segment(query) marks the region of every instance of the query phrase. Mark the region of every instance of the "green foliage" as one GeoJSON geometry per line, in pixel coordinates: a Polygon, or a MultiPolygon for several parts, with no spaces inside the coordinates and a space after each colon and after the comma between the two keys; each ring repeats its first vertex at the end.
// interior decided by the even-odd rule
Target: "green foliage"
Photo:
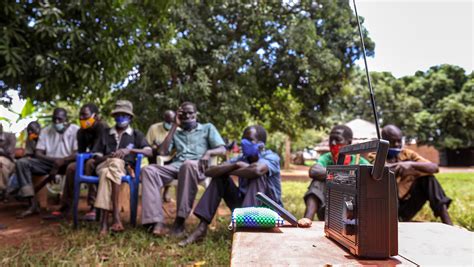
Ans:
{"type": "Polygon", "coordinates": [[[101,102],[113,85],[122,80],[132,66],[132,60],[140,46],[140,40],[146,35],[145,28],[158,22],[164,9],[170,1],[147,1],[138,5],[132,2],[115,0],[101,1],[5,1],[1,3],[0,16],[0,74],[2,97],[6,96],[5,91],[11,88],[18,90],[22,97],[31,97],[33,101],[51,101],[57,99],[70,101],[87,99],[101,102]]]}
{"type": "MultiPolygon", "coordinates": [[[[175,109],[180,102],[187,100],[197,103],[201,121],[211,121],[230,138],[238,137],[242,128],[250,122],[265,124],[270,132],[281,131],[293,136],[298,134],[299,129],[325,123],[324,116],[327,112],[328,99],[339,92],[343,83],[347,79],[356,59],[361,56],[355,19],[347,1],[320,1],[317,5],[306,0],[300,3],[264,2],[241,3],[237,1],[215,5],[197,2],[189,2],[171,9],[167,24],[158,25],[149,30],[159,36],[151,35],[136,61],[137,72],[130,80],[129,84],[115,92],[114,98],[127,98],[138,104],[137,112],[141,117],[139,128],[144,129],[159,118],[165,109],[175,109]]],[[[373,52],[374,43],[366,35],[369,54],[373,52]]]]}
{"type": "MultiPolygon", "coordinates": [[[[389,72],[372,72],[371,76],[376,100],[376,108],[379,115],[379,121],[380,125],[394,124],[400,127],[408,138],[416,138],[418,143],[434,145],[439,148],[448,148],[452,149],[473,147],[474,143],[474,132],[465,129],[474,129],[474,84],[473,75],[467,76],[462,68],[450,65],[439,65],[431,68],[425,72],[418,71],[414,76],[408,76],[397,79],[389,72]]],[[[361,118],[373,122],[373,117],[365,74],[361,69],[354,72],[350,82],[345,87],[339,97],[333,98],[332,103],[335,109],[330,119],[335,124],[340,122],[344,123],[355,118],[361,118]]]]}
{"type": "Polygon", "coordinates": [[[292,145],[292,151],[301,151],[305,148],[309,148],[308,147],[312,148],[317,144],[321,142],[327,135],[327,131],[323,130],[309,129],[305,129],[297,138],[296,140],[293,140],[292,145]]]}

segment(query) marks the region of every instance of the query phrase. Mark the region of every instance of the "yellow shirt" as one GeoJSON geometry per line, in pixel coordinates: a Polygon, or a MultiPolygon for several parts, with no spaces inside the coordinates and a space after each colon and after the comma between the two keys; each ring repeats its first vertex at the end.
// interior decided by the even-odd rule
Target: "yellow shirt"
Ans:
{"type": "Polygon", "coordinates": [[[157,123],[150,126],[147,132],[146,137],[147,142],[153,147],[156,147],[156,144],[161,144],[164,140],[168,133],[168,132],[164,127],[164,122],[159,122],[161,123],[157,123]]]}

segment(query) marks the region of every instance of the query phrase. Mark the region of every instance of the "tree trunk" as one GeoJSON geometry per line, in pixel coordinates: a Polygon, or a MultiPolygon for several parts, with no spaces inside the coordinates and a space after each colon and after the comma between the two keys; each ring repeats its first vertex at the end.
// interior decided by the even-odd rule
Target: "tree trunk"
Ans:
{"type": "Polygon", "coordinates": [[[284,165],[284,169],[288,169],[290,168],[291,156],[291,141],[289,136],[288,135],[285,139],[285,150],[284,165]]]}

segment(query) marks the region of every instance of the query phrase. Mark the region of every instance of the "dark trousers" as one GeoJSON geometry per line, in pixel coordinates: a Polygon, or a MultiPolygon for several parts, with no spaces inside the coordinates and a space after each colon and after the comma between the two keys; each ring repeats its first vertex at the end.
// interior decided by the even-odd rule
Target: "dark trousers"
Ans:
{"type": "Polygon", "coordinates": [[[54,165],[55,164],[51,161],[35,158],[22,158],[15,162],[15,166],[16,174],[20,188],[19,195],[23,197],[32,197],[35,195],[33,182],[32,177],[34,175],[46,175],[50,172],[54,165]]]}
{"type": "Polygon", "coordinates": [[[436,217],[440,216],[440,212],[443,205],[449,206],[452,200],[446,196],[443,189],[437,180],[432,174],[428,176],[420,177],[416,179],[411,188],[409,192],[409,199],[399,200],[399,217],[401,221],[410,221],[423,206],[428,200],[430,205],[430,206],[436,217]]]}
{"type": "MultiPolygon", "coordinates": [[[[232,179],[228,176],[224,176],[222,177],[217,177],[212,179],[211,182],[201,198],[194,211],[194,215],[195,215],[202,220],[210,224],[217,210],[221,200],[223,199],[228,207],[232,210],[241,207],[245,207],[258,206],[258,201],[255,196],[257,192],[262,192],[270,196],[269,192],[269,187],[265,177],[261,177],[248,180],[248,186],[245,195],[242,194],[232,179]]],[[[272,199],[276,202],[278,200],[272,199]]]]}
{"type": "MultiPolygon", "coordinates": [[[[67,166],[65,178],[65,182],[63,192],[61,199],[61,205],[63,206],[72,207],[73,197],[74,183],[76,168],[76,163],[72,162],[67,166]]],[[[97,186],[93,184],[88,184],[88,191],[87,202],[89,206],[93,207],[94,205],[97,193],[97,186]]],[[[90,159],[86,162],[84,171],[86,175],[92,175],[95,168],[95,159],[90,159]]]]}

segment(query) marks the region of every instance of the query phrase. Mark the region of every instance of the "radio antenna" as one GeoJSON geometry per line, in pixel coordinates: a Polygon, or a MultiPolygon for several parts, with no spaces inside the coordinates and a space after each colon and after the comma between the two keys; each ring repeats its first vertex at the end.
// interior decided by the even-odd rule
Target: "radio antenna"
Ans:
{"type": "Polygon", "coordinates": [[[371,103],[374,116],[377,135],[377,136],[379,140],[381,139],[380,130],[379,126],[377,113],[376,110],[375,99],[372,87],[367,63],[365,46],[362,32],[358,14],[355,0],[353,0],[354,8],[357,21],[358,28],[361,42],[363,53],[364,62],[368,85],[369,86],[371,103]]]}

